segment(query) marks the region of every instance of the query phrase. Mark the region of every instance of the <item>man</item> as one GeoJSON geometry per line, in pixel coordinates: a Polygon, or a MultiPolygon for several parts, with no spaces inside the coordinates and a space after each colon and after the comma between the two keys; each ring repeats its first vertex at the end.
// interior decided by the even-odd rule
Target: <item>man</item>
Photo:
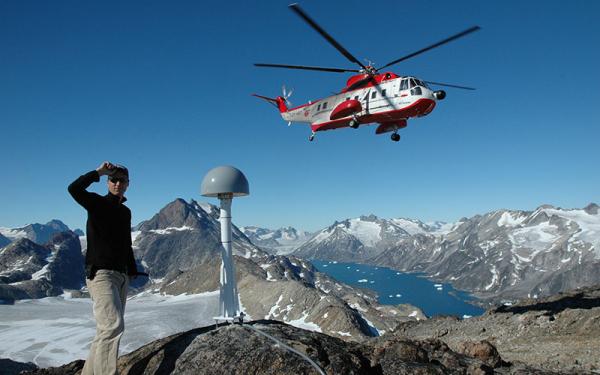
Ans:
{"type": "Polygon", "coordinates": [[[117,374],[117,362],[119,345],[124,329],[124,314],[129,278],[138,275],[131,244],[131,211],[123,204],[126,200],[124,195],[129,185],[129,174],[127,168],[104,161],[98,168],[81,176],[69,185],[68,191],[77,202],[87,210],[88,216],[86,228],[87,234],[87,251],[85,260],[86,274],[86,284],[93,302],[93,311],[96,322],[96,334],[82,372],[83,375],[108,375],[117,374]],[[102,196],[85,190],[94,182],[98,182],[103,175],[108,175],[108,194],[102,196]]]}

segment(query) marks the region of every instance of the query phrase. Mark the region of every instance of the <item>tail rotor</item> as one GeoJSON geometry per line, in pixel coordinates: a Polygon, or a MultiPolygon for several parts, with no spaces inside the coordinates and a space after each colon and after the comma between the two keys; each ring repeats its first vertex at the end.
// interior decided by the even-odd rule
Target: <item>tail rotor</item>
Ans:
{"type": "Polygon", "coordinates": [[[288,100],[288,98],[290,98],[293,92],[293,88],[288,91],[285,85],[282,85],[282,97],[288,107],[291,107],[292,105],[291,101],[288,100]]]}

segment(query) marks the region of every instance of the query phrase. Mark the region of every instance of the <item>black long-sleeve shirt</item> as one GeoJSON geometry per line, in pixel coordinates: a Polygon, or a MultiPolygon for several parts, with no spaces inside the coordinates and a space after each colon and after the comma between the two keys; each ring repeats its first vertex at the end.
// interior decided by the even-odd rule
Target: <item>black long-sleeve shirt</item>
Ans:
{"type": "Polygon", "coordinates": [[[87,250],[85,262],[87,266],[94,266],[98,269],[108,269],[120,271],[132,275],[137,275],[137,270],[132,248],[131,237],[131,211],[122,203],[126,200],[110,193],[104,196],[86,190],[92,183],[101,180],[98,172],[94,170],[81,176],[69,185],[68,191],[77,202],[87,210],[88,218],[86,226],[87,236],[87,250]]]}

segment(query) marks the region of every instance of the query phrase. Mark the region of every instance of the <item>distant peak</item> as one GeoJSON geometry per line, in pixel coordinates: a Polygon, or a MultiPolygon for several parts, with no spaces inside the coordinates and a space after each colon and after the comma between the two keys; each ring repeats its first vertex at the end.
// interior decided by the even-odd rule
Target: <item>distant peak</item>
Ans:
{"type": "Polygon", "coordinates": [[[174,203],[178,203],[186,205],[188,205],[188,201],[187,203],[183,198],[177,198],[172,202],[174,203]]]}
{"type": "Polygon", "coordinates": [[[362,215],[360,216],[360,220],[365,221],[377,221],[379,218],[375,215],[371,213],[372,214],[366,215],[362,215]]]}
{"type": "Polygon", "coordinates": [[[595,203],[589,203],[584,209],[585,212],[589,214],[594,215],[598,214],[600,207],[595,203]]]}
{"type": "Polygon", "coordinates": [[[50,226],[55,225],[66,226],[61,220],[57,219],[53,219],[46,223],[46,225],[50,226]]]}
{"type": "Polygon", "coordinates": [[[540,205],[537,209],[537,210],[548,209],[554,209],[556,208],[552,205],[548,204],[544,204],[540,205]]]}

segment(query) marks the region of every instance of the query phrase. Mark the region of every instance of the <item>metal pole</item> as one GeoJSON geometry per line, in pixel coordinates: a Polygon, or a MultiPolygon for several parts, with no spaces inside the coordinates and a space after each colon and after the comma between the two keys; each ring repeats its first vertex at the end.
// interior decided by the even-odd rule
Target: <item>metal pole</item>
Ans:
{"type": "Polygon", "coordinates": [[[234,262],[233,264],[232,244],[231,215],[232,194],[219,194],[220,204],[220,215],[222,251],[222,263],[220,273],[220,306],[219,308],[220,316],[224,318],[233,318],[239,315],[238,295],[237,291],[234,262]]]}

